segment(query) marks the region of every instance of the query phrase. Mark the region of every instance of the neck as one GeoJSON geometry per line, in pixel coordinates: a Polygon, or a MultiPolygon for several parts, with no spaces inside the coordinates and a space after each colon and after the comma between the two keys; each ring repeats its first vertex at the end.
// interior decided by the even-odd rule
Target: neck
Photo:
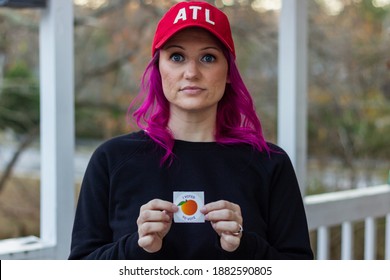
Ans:
{"type": "Polygon", "coordinates": [[[168,126],[172,133],[175,139],[193,142],[211,142],[215,141],[216,112],[204,114],[197,112],[179,112],[171,110],[168,126]]]}

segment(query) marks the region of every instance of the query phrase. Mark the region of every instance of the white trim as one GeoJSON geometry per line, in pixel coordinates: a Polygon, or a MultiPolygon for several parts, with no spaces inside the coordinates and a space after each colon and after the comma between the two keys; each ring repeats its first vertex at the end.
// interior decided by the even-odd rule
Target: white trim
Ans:
{"type": "Polygon", "coordinates": [[[277,142],[288,153],[295,168],[302,194],[305,195],[306,183],[307,133],[307,0],[283,0],[282,5],[279,23],[279,42],[278,65],[278,129],[277,133],[278,137],[277,142]]]}
{"type": "Polygon", "coordinates": [[[363,220],[368,217],[383,217],[390,213],[390,185],[381,185],[364,188],[330,193],[307,196],[304,199],[309,226],[309,229],[312,230],[322,226],[332,226],[339,225],[346,221],[358,221],[363,220]]]}
{"type": "Polygon", "coordinates": [[[9,259],[47,259],[52,258],[55,254],[54,255],[55,246],[53,246],[44,242],[39,238],[35,236],[26,236],[28,237],[12,238],[8,239],[0,240],[0,256],[2,260],[9,259]]]}
{"type": "Polygon", "coordinates": [[[74,215],[74,138],[74,100],[73,31],[73,4],[71,0],[65,1],[49,1],[47,8],[43,11],[40,26],[40,49],[41,129],[41,239],[43,243],[57,247],[55,258],[65,259],[69,254],[71,231],[74,215]]]}

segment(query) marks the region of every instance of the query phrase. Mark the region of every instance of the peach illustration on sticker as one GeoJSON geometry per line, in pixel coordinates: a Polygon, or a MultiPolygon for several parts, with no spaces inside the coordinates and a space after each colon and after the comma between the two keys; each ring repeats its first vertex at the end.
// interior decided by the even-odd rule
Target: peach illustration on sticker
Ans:
{"type": "Polygon", "coordinates": [[[204,223],[204,215],[199,211],[204,205],[204,192],[189,192],[175,191],[173,194],[173,202],[180,208],[174,215],[174,222],[179,223],[204,223]]]}

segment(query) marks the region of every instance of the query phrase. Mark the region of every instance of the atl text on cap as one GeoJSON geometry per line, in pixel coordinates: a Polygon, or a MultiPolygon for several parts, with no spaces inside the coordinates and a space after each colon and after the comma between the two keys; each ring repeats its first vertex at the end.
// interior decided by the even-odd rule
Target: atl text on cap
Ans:
{"type": "MultiPolygon", "coordinates": [[[[186,8],[181,8],[178,12],[178,14],[177,14],[173,24],[176,24],[179,20],[183,20],[183,21],[187,20],[187,13],[186,8]]],[[[189,6],[189,9],[192,10],[192,18],[193,20],[197,20],[198,18],[198,11],[202,10],[202,7],[196,6],[189,6]]],[[[213,25],[215,25],[215,22],[210,19],[210,11],[209,9],[205,9],[205,21],[213,25]]],[[[189,13],[191,13],[190,10],[189,13]]]]}

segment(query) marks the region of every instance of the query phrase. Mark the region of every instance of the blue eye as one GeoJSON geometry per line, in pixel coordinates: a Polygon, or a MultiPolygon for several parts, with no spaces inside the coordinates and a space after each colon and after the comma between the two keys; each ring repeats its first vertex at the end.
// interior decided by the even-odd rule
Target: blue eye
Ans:
{"type": "Polygon", "coordinates": [[[177,53],[175,53],[171,55],[170,58],[172,61],[176,62],[180,62],[184,60],[184,57],[181,55],[177,53]]]}
{"type": "Polygon", "coordinates": [[[201,60],[204,62],[209,63],[214,62],[216,59],[216,57],[212,55],[208,54],[204,56],[203,56],[201,60]]]}

